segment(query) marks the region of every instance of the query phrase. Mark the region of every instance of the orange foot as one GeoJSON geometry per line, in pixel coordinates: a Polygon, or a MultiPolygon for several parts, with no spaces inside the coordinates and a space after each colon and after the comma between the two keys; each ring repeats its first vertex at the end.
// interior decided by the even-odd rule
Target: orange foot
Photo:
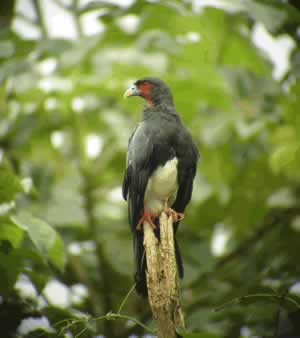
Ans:
{"type": "Polygon", "coordinates": [[[168,208],[163,211],[169,216],[172,216],[173,217],[173,221],[175,222],[180,221],[184,219],[184,214],[182,213],[178,213],[174,210],[172,208],[168,208]]]}
{"type": "Polygon", "coordinates": [[[168,202],[166,199],[164,206],[164,211],[167,215],[168,216],[172,216],[174,222],[180,221],[184,219],[184,214],[182,213],[178,213],[173,209],[168,207],[168,202]]]}
{"type": "Polygon", "coordinates": [[[153,230],[157,227],[156,226],[153,222],[152,218],[156,218],[160,216],[156,213],[151,213],[147,212],[146,208],[144,206],[144,212],[137,224],[136,229],[141,231],[142,225],[144,222],[145,221],[150,225],[153,230]]]}

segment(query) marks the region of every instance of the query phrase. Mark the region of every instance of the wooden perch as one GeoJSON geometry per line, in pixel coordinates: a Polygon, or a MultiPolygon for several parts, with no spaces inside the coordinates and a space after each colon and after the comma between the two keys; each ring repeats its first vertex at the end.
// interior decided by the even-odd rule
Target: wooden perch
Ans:
{"type": "Polygon", "coordinates": [[[147,282],[149,302],[152,310],[153,316],[157,323],[158,338],[174,338],[178,337],[176,333],[176,327],[184,327],[184,320],[181,308],[181,302],[175,254],[173,222],[172,215],[168,218],[166,214],[162,213],[160,217],[160,242],[156,237],[152,229],[146,221],[144,224],[144,245],[146,254],[147,268],[147,282]]]}

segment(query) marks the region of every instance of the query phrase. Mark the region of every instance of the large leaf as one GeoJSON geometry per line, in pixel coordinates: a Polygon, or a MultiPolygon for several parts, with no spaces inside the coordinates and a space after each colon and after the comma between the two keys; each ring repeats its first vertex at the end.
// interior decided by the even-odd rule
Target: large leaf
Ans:
{"type": "Polygon", "coordinates": [[[33,216],[28,213],[23,212],[19,214],[11,217],[12,221],[22,229],[26,231],[33,243],[44,258],[50,261],[53,265],[62,270],[64,266],[65,260],[62,241],[60,237],[54,229],[48,224],[44,221],[33,216]]]}
{"type": "Polygon", "coordinates": [[[18,249],[16,250],[11,250],[7,252],[0,250],[0,276],[1,274],[0,283],[0,291],[1,295],[5,295],[11,291],[16,281],[19,274],[24,267],[24,263],[23,259],[22,250],[18,249]]]}
{"type": "Polygon", "coordinates": [[[19,247],[23,238],[23,229],[13,223],[12,223],[8,221],[2,223],[0,220],[0,241],[7,241],[15,248],[19,247]]]}
{"type": "Polygon", "coordinates": [[[0,204],[6,202],[13,200],[16,193],[22,191],[22,186],[19,180],[16,175],[15,175],[10,171],[8,169],[0,168],[0,204]]]}

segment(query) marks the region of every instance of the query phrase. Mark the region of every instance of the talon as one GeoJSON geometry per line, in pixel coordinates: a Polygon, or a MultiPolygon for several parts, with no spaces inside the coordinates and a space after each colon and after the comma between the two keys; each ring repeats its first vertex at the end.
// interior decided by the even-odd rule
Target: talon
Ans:
{"type": "Polygon", "coordinates": [[[170,208],[168,208],[165,212],[168,216],[172,216],[173,217],[173,221],[175,222],[180,221],[184,219],[184,214],[182,213],[178,213],[174,210],[170,208]]]}
{"type": "Polygon", "coordinates": [[[169,201],[167,199],[164,204],[164,211],[167,215],[168,216],[172,216],[174,222],[180,221],[184,219],[184,214],[182,213],[178,213],[173,209],[169,207],[168,206],[167,202],[169,201]]]}
{"type": "Polygon", "coordinates": [[[136,230],[141,230],[142,228],[142,226],[145,221],[150,225],[153,230],[156,229],[156,225],[153,223],[152,218],[156,218],[160,216],[156,213],[151,213],[147,212],[146,208],[144,206],[144,212],[140,219],[139,220],[136,227],[136,230]]]}

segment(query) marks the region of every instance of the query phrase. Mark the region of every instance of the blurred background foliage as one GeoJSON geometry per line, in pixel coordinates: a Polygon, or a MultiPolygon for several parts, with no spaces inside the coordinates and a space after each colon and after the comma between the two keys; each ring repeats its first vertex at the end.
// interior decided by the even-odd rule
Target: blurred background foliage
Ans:
{"type": "MultiPolygon", "coordinates": [[[[178,234],[186,271],[181,288],[188,332],[183,337],[216,338],[275,337],[299,334],[300,272],[299,256],[300,240],[300,60],[299,43],[300,15],[297,1],[264,0],[208,1],[139,0],[133,1],[27,0],[1,1],[0,10],[0,309],[1,336],[6,337],[131,337],[146,337],[147,331],[131,319],[85,321],[87,316],[98,317],[116,310],[132,284],[133,266],[131,236],[127,220],[126,204],[121,198],[121,186],[124,170],[127,141],[140,116],[143,104],[138,100],[122,101],[122,93],[132,81],[147,75],[160,77],[169,84],[174,94],[177,109],[199,145],[201,157],[192,200],[178,234]],[[237,297],[242,297],[217,312],[211,310],[237,297]],[[61,321],[67,318],[80,319],[75,326],[61,321]]],[[[122,313],[154,327],[148,303],[132,293],[122,313]]]]}

